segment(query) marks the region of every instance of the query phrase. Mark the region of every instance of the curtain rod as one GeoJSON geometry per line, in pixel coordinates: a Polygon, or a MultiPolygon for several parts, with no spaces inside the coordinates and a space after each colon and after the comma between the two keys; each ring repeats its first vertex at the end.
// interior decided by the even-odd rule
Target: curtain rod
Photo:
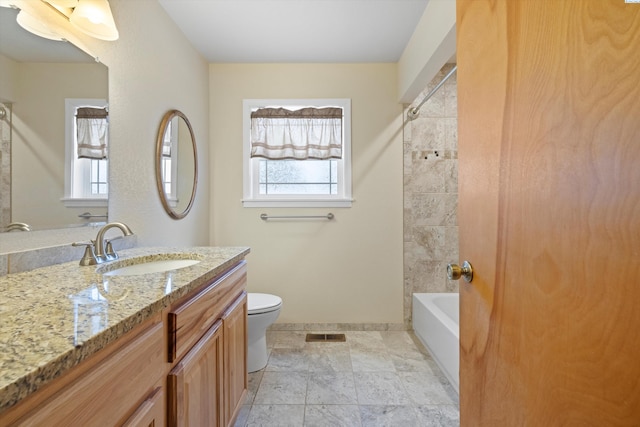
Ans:
{"type": "Polygon", "coordinates": [[[444,78],[433,88],[417,106],[412,108],[408,110],[407,115],[407,119],[411,120],[415,119],[419,114],[420,107],[436,93],[439,89],[453,74],[457,69],[457,65],[455,65],[444,78]]]}

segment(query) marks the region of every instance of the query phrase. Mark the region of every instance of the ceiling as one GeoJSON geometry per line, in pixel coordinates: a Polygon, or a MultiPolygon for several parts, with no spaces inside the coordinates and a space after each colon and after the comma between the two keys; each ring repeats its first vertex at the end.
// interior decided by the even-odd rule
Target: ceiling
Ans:
{"type": "MultiPolygon", "coordinates": [[[[429,0],[159,0],[159,2],[197,50],[211,63],[342,63],[397,62],[415,29],[429,0]]],[[[66,42],[52,41],[35,36],[18,26],[15,20],[17,10],[0,7],[0,53],[20,62],[92,61],[90,57],[66,42]]]]}
{"type": "Polygon", "coordinates": [[[422,15],[429,0],[159,0],[159,2],[197,50],[211,63],[346,63],[397,62],[401,55],[422,15]]]}

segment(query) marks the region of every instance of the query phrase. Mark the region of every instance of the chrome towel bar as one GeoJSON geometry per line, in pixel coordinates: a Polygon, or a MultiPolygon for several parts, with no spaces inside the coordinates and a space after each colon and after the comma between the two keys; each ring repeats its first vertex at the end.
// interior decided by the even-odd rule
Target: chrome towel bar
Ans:
{"type": "Polygon", "coordinates": [[[263,220],[276,219],[324,219],[331,220],[335,217],[333,213],[329,213],[326,215],[294,215],[274,216],[270,216],[266,213],[262,213],[259,217],[263,220]]]}
{"type": "Polygon", "coordinates": [[[85,213],[78,215],[78,217],[86,219],[95,218],[107,218],[107,216],[106,214],[102,215],[98,215],[92,214],[89,212],[85,212],[85,213]]]}

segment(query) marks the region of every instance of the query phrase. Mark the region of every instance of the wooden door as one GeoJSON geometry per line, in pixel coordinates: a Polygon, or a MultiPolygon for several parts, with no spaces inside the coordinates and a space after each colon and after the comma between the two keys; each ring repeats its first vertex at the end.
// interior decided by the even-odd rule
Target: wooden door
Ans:
{"type": "Polygon", "coordinates": [[[457,0],[457,41],[459,124],[459,191],[460,259],[472,262],[475,277],[471,284],[461,283],[461,425],[466,426],[640,426],[640,5],[618,0],[457,0]]]}
{"type": "Polygon", "coordinates": [[[233,425],[247,392],[248,381],[247,372],[247,293],[243,292],[234,303],[224,314],[222,318],[223,326],[224,372],[224,385],[225,426],[233,425]]]}
{"type": "Polygon", "coordinates": [[[214,324],[174,368],[168,375],[168,426],[175,427],[197,427],[201,426],[214,427],[223,425],[222,396],[222,335],[221,320],[214,324]]]}

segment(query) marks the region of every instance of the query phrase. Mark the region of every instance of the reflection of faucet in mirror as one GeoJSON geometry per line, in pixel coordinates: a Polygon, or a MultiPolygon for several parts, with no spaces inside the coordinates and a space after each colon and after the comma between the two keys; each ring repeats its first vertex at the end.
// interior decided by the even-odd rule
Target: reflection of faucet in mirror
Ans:
{"type": "Polygon", "coordinates": [[[20,222],[12,222],[7,226],[5,230],[8,232],[15,231],[31,231],[31,227],[28,224],[20,222]]]}
{"type": "Polygon", "coordinates": [[[99,230],[96,238],[94,254],[97,264],[112,260],[117,259],[117,255],[111,247],[110,241],[106,244],[109,250],[105,254],[105,238],[104,238],[106,231],[112,228],[117,228],[121,230],[124,236],[129,236],[133,234],[129,227],[126,224],[118,222],[113,222],[105,225],[99,230]]]}

